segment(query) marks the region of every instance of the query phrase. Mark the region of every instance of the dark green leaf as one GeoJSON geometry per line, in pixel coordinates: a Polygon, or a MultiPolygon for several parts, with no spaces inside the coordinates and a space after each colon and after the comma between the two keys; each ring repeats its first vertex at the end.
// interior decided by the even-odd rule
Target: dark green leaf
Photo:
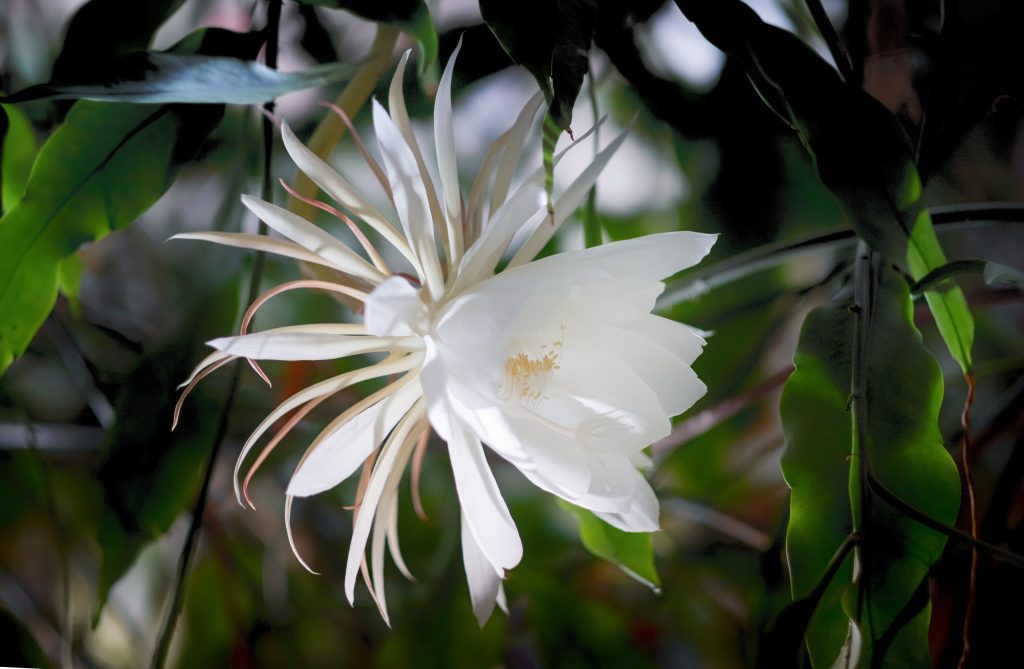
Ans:
{"type": "MultiPolygon", "coordinates": [[[[869,492],[851,460],[853,435],[850,401],[855,316],[844,304],[817,308],[806,319],[794,361],[796,369],[785,387],[781,409],[787,447],[781,464],[792,493],[787,545],[794,600],[806,596],[851,528],[852,499],[861,498],[862,538],[858,556],[865,597],[861,617],[866,656],[880,636],[888,633],[886,661],[895,666],[928,666],[928,609],[918,612],[896,632],[886,632],[911,600],[918,585],[942,552],[946,537],[906,517],[869,492]]],[[[942,523],[954,522],[959,504],[959,480],[956,468],[944,447],[936,425],[944,387],[938,365],[922,344],[912,320],[912,306],[906,284],[893,270],[883,270],[873,303],[865,365],[866,455],[875,477],[907,503],[942,523]]],[[[857,586],[848,562],[827,590],[810,624],[806,640],[814,666],[827,666],[836,658],[847,636],[849,620],[856,618],[857,586]]]]}
{"type": "Polygon", "coordinates": [[[102,548],[97,615],[103,607],[110,588],[131,565],[144,546],[167,531],[175,519],[194,501],[203,471],[203,464],[211,449],[218,422],[217,404],[198,392],[190,397],[188,410],[182,412],[176,430],[171,431],[173,411],[177,397],[177,386],[189,373],[198,353],[194,342],[215,336],[229,329],[237,311],[237,285],[229,281],[222,290],[208,294],[207,301],[197,307],[185,322],[203,324],[201,332],[188,331],[182,339],[143,359],[122,384],[120,394],[114,398],[117,420],[109,434],[98,477],[104,492],[103,514],[99,526],[99,544],[102,548]]]}
{"type": "Polygon", "coordinates": [[[37,149],[36,137],[31,123],[25,114],[18,108],[10,105],[1,105],[0,116],[5,119],[5,126],[0,133],[0,181],[2,188],[0,195],[0,214],[14,208],[22,198],[37,149]]]}
{"type": "Polygon", "coordinates": [[[135,0],[91,0],[79,9],[69,23],[64,35],[62,49],[54,64],[51,79],[59,81],[79,81],[92,76],[121,56],[146,50],[153,35],[162,23],[181,6],[184,0],[148,0],[142,3],[135,0]]]}
{"type": "MultiPolygon", "coordinates": [[[[835,70],[791,33],[764,23],[751,8],[738,0],[722,0],[712,3],[695,0],[676,0],[677,5],[711,42],[741,62],[762,99],[794,131],[811,156],[822,179],[844,206],[851,226],[878,252],[907,264],[915,281],[946,262],[922,199],[922,187],[907,140],[895,116],[866,92],[842,82],[835,70]]],[[[969,369],[974,323],[959,287],[952,285],[926,295],[940,332],[950,352],[965,372],[969,369]]]]}
{"type": "Polygon", "coordinates": [[[575,515],[579,522],[580,538],[585,548],[596,556],[616,564],[631,577],[656,591],[660,586],[660,579],[654,563],[651,533],[633,533],[620,530],[608,524],[586,509],[562,502],[562,506],[575,515]]]}
{"type": "MultiPolygon", "coordinates": [[[[0,219],[0,373],[22,353],[52,307],[57,295],[60,262],[84,244],[100,238],[112,230],[129,225],[168,189],[182,164],[191,158],[222,117],[224,109],[222,105],[129,105],[83,101],[73,106],[64,123],[50,137],[39,152],[22,201],[0,219]]],[[[192,35],[178,47],[182,50],[195,49],[208,55],[254,55],[252,35],[209,29],[192,35]]]]}
{"type": "Polygon", "coordinates": [[[507,3],[500,0],[481,0],[480,5],[482,17],[514,62],[526,68],[536,79],[549,104],[549,114],[559,128],[564,130],[570,127],[573,107],[588,69],[588,62],[597,11],[594,0],[532,0],[526,3],[507,3]]]}
{"type": "Polygon", "coordinates": [[[78,81],[55,81],[27,88],[3,99],[7,103],[41,99],[83,99],[101,101],[141,103],[238,104],[259,104],[296,90],[330,84],[348,77],[355,68],[351,65],[333,64],[314,67],[300,72],[283,73],[255,62],[223,57],[153,52],[141,52],[120,58],[102,71],[78,81]]]}
{"type": "Polygon", "coordinates": [[[438,58],[438,37],[427,4],[422,0],[396,0],[385,2],[374,0],[299,0],[303,4],[314,5],[345,10],[371,21],[392,24],[407,32],[417,40],[422,52],[420,67],[421,73],[438,58]]]}

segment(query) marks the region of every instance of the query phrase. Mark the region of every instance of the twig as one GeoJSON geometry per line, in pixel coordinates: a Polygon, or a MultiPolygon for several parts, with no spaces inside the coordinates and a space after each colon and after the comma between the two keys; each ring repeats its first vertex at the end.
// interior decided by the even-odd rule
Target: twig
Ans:
{"type": "MultiPolygon", "coordinates": [[[[967,383],[968,393],[963,407],[962,418],[963,435],[961,441],[961,457],[965,484],[968,495],[971,536],[976,542],[979,538],[977,508],[971,461],[970,420],[970,412],[975,396],[975,379],[971,373],[967,373],[964,378],[967,383]]],[[[961,656],[958,665],[958,669],[964,669],[970,653],[970,628],[976,597],[979,551],[975,545],[972,550],[969,578],[969,585],[963,625],[963,644],[961,656]]]]}
{"type": "MultiPolygon", "coordinates": [[[[192,510],[190,525],[180,556],[171,592],[171,600],[159,632],[150,665],[151,669],[163,669],[182,607],[188,579],[205,513],[210,486],[218,454],[225,438],[242,368],[242,358],[233,363],[226,399],[221,411],[210,455],[207,461],[200,490],[192,510]]],[[[266,66],[272,69],[276,67],[279,29],[282,0],[268,0],[267,41],[265,56],[266,66]]],[[[264,199],[270,199],[272,181],[270,174],[273,140],[273,124],[269,116],[263,115],[263,138],[264,150],[262,194],[264,199]]],[[[256,298],[264,264],[264,253],[257,252],[249,284],[248,304],[256,298]]],[[[265,111],[273,112],[273,101],[264,106],[265,111]]],[[[266,225],[261,220],[260,227],[261,234],[266,233],[266,225]]]]}

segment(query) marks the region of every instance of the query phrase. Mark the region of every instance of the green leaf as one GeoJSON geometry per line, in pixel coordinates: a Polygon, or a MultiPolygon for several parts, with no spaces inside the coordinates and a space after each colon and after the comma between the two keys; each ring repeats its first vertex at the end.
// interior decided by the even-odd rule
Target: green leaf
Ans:
{"type": "MultiPolygon", "coordinates": [[[[0,375],[25,349],[56,301],[60,262],[85,244],[132,223],[170,187],[181,165],[192,158],[225,112],[222,105],[131,105],[84,101],[74,104],[67,117],[41,148],[21,202],[0,219],[0,375]]],[[[194,50],[212,55],[234,54],[251,57],[259,43],[251,35],[211,29],[195,33],[178,45],[180,50],[194,50]]]]}
{"type": "Polygon", "coordinates": [[[201,332],[190,330],[164,348],[144,358],[120,385],[120,392],[114,399],[117,419],[109,434],[98,476],[104,497],[98,537],[102,558],[98,586],[97,620],[111,587],[128,570],[143,547],[168,530],[175,519],[193,503],[202,478],[203,464],[212,447],[218,421],[218,403],[200,392],[190,396],[187,410],[182,411],[176,430],[171,431],[173,412],[178,393],[177,386],[188,374],[199,352],[194,342],[206,340],[230,328],[237,312],[238,284],[229,280],[219,291],[208,293],[206,301],[193,308],[183,319],[184,323],[200,323],[201,332]]]}
{"type": "Polygon", "coordinates": [[[559,503],[578,518],[581,541],[586,549],[596,556],[616,564],[627,574],[641,583],[657,591],[660,587],[660,579],[655,566],[652,545],[652,533],[638,533],[626,532],[608,524],[589,511],[565,502],[559,503]]]}
{"type": "Polygon", "coordinates": [[[85,79],[72,81],[62,80],[30,87],[0,100],[10,103],[41,99],[83,99],[101,101],[141,103],[237,104],[259,104],[296,90],[330,84],[346,78],[355,70],[354,66],[343,64],[321,65],[299,72],[283,73],[255,62],[223,57],[154,52],[133,53],[119,59],[99,73],[92,73],[85,79]]]}
{"type": "Polygon", "coordinates": [[[405,31],[418,41],[422,54],[420,65],[420,74],[424,72],[428,66],[434,63],[438,57],[439,41],[428,6],[424,0],[393,0],[386,2],[375,0],[297,0],[304,4],[345,10],[371,21],[391,24],[405,31]]]}
{"type": "Polygon", "coordinates": [[[549,104],[549,114],[559,128],[566,131],[570,126],[573,107],[588,69],[589,55],[597,12],[595,0],[533,0],[523,3],[508,3],[501,0],[481,0],[480,7],[484,20],[513,61],[527,69],[537,81],[549,104]]]}
{"type": "Polygon", "coordinates": [[[146,50],[153,35],[162,23],[181,6],[184,0],[148,0],[142,3],[135,0],[91,0],[83,5],[70,20],[64,33],[63,44],[53,68],[51,79],[62,81],[79,81],[91,76],[118,58],[131,53],[146,50]]]}
{"type": "MultiPolygon", "coordinates": [[[[946,537],[902,515],[868,490],[853,454],[854,433],[850,403],[855,317],[846,304],[815,308],[804,323],[794,361],[796,369],[785,386],[781,408],[786,447],[781,466],[792,493],[786,546],[794,601],[807,596],[852,527],[852,514],[861,516],[860,582],[854,580],[852,560],[847,560],[823,596],[808,628],[807,643],[814,666],[829,666],[845,643],[850,620],[855,620],[859,592],[864,594],[861,622],[865,657],[880,640],[886,644],[885,666],[929,666],[927,638],[929,607],[904,615],[927,571],[941,554],[946,537]]],[[[960,493],[957,468],[944,447],[936,425],[944,388],[937,363],[924,347],[912,319],[912,305],[906,283],[894,271],[884,268],[872,302],[865,362],[866,457],[874,476],[900,499],[946,525],[955,521],[960,493]]]]}
{"type": "Polygon", "coordinates": [[[0,127],[0,182],[2,189],[0,196],[0,214],[14,208],[22,198],[37,149],[36,137],[31,123],[25,113],[13,105],[0,105],[0,117],[5,119],[5,127],[0,127]]]}
{"type": "MultiPolygon", "coordinates": [[[[711,4],[697,0],[676,0],[677,5],[711,42],[738,60],[766,104],[794,131],[811,156],[823,182],[843,204],[850,223],[860,237],[885,256],[906,263],[914,280],[947,263],[922,200],[922,187],[908,141],[897,119],[879,102],[864,91],[842,81],[835,70],[793,34],[764,23],[751,8],[739,0],[720,0],[711,4]]],[[[970,368],[974,322],[960,288],[950,283],[939,290],[929,291],[926,297],[946,346],[965,372],[970,368]]]]}

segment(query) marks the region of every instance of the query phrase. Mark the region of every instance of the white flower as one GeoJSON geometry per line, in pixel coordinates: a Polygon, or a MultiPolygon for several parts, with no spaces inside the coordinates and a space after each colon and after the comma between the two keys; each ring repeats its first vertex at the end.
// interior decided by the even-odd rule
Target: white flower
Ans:
{"type": "Polygon", "coordinates": [[[245,443],[236,468],[236,492],[245,493],[237,474],[256,443],[276,421],[298,410],[258,456],[254,469],[292,426],[327,397],[364,380],[391,377],[393,382],[344,411],[311,443],[287,487],[286,518],[293,498],[316,494],[338,485],[362,467],[345,582],[350,602],[360,570],[385,620],[383,557],[386,546],[400,570],[408,576],[396,539],[397,487],[411,459],[415,488],[430,427],[447,443],[461,510],[463,558],[474,610],[482,625],[503,597],[500,580],[522,557],[522,542],[485,457],[484,443],[537,486],[591,511],[625,531],[655,531],[658,527],[658,500],[637,467],[646,461],[642,449],[670,432],[670,417],[688,409],[706,390],[690,367],[705,343],[698,330],[651,314],[665,278],[703,259],[715,236],[688,232],[665,233],[532,260],[576,208],[624,137],[615,138],[556,200],[552,221],[543,202],[543,173],[539,166],[517,189],[510,188],[524,142],[540,104],[539,96],[528,102],[515,123],[489,150],[466,200],[459,195],[449,96],[454,56],[445,70],[436,99],[434,127],[440,188],[436,188],[411,129],[401,89],[407,53],[392,80],[388,112],[374,102],[373,123],[383,160],[383,170],[363,151],[394,207],[400,229],[282,126],[284,145],[297,166],[344,208],[402,254],[411,274],[395,273],[360,232],[366,258],[303,218],[257,198],[243,197],[245,205],[286,239],[227,233],[184,234],[179,236],[262,250],[330,268],[344,277],[336,281],[298,280],[276,287],[259,298],[247,312],[240,335],[209,342],[217,350],[200,363],[186,383],[186,393],[207,374],[238,356],[254,360],[322,360],[367,353],[388,353],[381,361],[320,382],[292,396],[268,415],[245,443]],[[271,297],[294,288],[337,292],[364,304],[364,323],[298,325],[246,334],[251,315],[271,297]],[[518,232],[523,240],[501,273],[495,270],[518,232]],[[370,563],[363,556],[370,541],[370,563]]]}

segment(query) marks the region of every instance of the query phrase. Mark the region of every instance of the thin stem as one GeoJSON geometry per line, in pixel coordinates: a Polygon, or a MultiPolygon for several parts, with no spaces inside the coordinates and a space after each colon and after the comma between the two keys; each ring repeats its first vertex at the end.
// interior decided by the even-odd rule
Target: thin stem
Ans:
{"type": "MultiPolygon", "coordinates": [[[[800,256],[813,254],[829,249],[834,250],[853,245],[857,240],[855,232],[848,228],[840,228],[790,241],[767,244],[736,255],[724,261],[697,270],[670,284],[658,302],[659,308],[665,309],[709,291],[745,278],[760,271],[774,267],[800,256]]],[[[997,204],[985,203],[981,204],[945,206],[930,208],[933,223],[940,231],[955,230],[980,225],[1024,223],[1024,203],[997,204]]]]}
{"type": "MultiPolygon", "coordinates": [[[[976,542],[979,538],[977,508],[971,461],[970,418],[970,412],[975,396],[975,379],[970,372],[965,375],[968,391],[962,413],[962,421],[963,435],[961,441],[961,456],[965,484],[968,495],[971,536],[976,542]]],[[[958,665],[958,669],[964,669],[970,653],[970,635],[971,623],[976,597],[979,552],[976,546],[972,548],[967,601],[965,609],[962,635],[963,639],[962,653],[958,665]]]]}
{"type": "MultiPolygon", "coordinates": [[[[200,533],[215,465],[226,435],[242,369],[242,360],[238,359],[233,365],[226,398],[219,417],[217,429],[206,465],[199,493],[193,506],[189,528],[180,554],[171,592],[170,602],[159,632],[150,665],[150,669],[160,669],[164,667],[169,649],[183,605],[186,588],[200,533]]],[[[282,0],[268,0],[267,39],[265,57],[266,67],[275,68],[277,60],[278,40],[282,0]]],[[[262,195],[264,199],[270,199],[272,180],[270,174],[273,140],[273,125],[270,114],[263,114],[262,135],[264,149],[262,195]]],[[[249,303],[256,299],[264,265],[264,253],[258,252],[255,258],[249,285],[249,303]]],[[[264,107],[265,111],[272,112],[274,102],[270,101],[264,107]]],[[[266,224],[260,221],[260,234],[266,234],[266,224]]]]}
{"type": "MultiPolygon", "coordinates": [[[[849,476],[849,490],[853,531],[864,537],[865,526],[863,520],[868,513],[866,508],[870,502],[867,479],[868,458],[866,453],[867,425],[867,393],[866,370],[874,294],[877,276],[876,270],[877,260],[876,255],[865,242],[861,241],[858,246],[854,269],[853,337],[854,341],[851,365],[851,378],[850,399],[852,418],[851,461],[849,476]]],[[[870,588],[864,586],[865,575],[870,574],[867,552],[858,548],[857,553],[861,563],[858,579],[858,592],[856,614],[857,626],[861,624],[863,611],[866,599],[870,594],[870,588]]]]}
{"type": "Polygon", "coordinates": [[[951,538],[957,539],[972,547],[992,557],[999,559],[1016,568],[1024,569],[1024,556],[998,547],[980,539],[976,539],[968,533],[934,519],[901,499],[869,473],[868,482],[872,491],[888,504],[908,517],[922,525],[951,538]]]}
{"type": "Polygon", "coordinates": [[[818,29],[825,41],[840,73],[845,82],[849,84],[855,84],[856,80],[853,71],[852,60],[848,52],[823,7],[821,0],[806,0],[807,6],[818,29]]]}
{"type": "MultiPolygon", "coordinates": [[[[348,117],[354,119],[359,111],[370,97],[390,61],[399,33],[398,29],[379,22],[375,39],[368,54],[358,72],[346,86],[336,100],[335,105],[343,110],[348,117]]],[[[309,143],[309,147],[317,157],[325,159],[342,138],[346,129],[344,122],[336,115],[326,114],[315,130],[309,143]]],[[[317,195],[317,186],[310,178],[300,171],[294,183],[295,191],[304,197],[313,198],[317,195]]],[[[316,212],[314,208],[298,199],[292,198],[289,203],[289,210],[306,218],[313,218],[316,212]]]]}
{"type": "MultiPolygon", "coordinates": [[[[583,217],[584,244],[587,249],[602,244],[602,232],[596,206],[597,187],[595,182],[587,196],[583,217]]],[[[589,82],[588,91],[592,114],[595,121],[600,118],[596,90],[595,80],[592,67],[588,67],[588,74],[589,82]]],[[[593,139],[594,145],[594,155],[596,156],[600,149],[599,127],[595,126],[593,139]]]]}

